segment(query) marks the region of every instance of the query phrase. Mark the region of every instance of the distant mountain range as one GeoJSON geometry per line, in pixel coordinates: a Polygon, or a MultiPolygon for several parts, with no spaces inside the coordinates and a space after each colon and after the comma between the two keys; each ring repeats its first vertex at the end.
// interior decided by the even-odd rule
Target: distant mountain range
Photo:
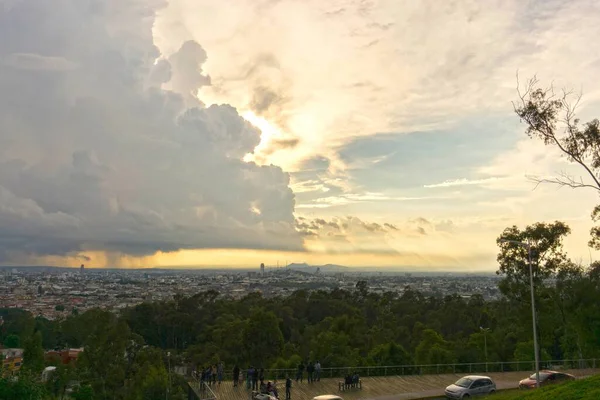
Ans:
{"type": "Polygon", "coordinates": [[[332,264],[318,265],[310,265],[306,263],[294,263],[287,265],[288,270],[289,269],[306,272],[316,273],[317,269],[319,269],[321,273],[329,273],[350,272],[352,268],[344,266],[332,264]]]}

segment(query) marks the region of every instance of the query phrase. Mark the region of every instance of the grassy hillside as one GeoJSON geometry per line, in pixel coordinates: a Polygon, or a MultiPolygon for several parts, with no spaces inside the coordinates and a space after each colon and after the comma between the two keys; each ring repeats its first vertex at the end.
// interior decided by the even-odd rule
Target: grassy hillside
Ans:
{"type": "Polygon", "coordinates": [[[545,387],[539,390],[534,390],[524,391],[522,390],[499,393],[494,396],[494,400],[548,400],[552,399],[569,400],[596,400],[600,399],[600,374],[592,377],[579,380],[560,385],[545,387]]]}

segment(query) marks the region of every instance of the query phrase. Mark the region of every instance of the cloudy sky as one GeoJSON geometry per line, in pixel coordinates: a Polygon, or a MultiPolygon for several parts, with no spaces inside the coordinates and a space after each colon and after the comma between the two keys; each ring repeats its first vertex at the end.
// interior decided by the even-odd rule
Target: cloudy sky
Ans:
{"type": "Polygon", "coordinates": [[[527,138],[510,102],[516,99],[517,73],[523,80],[536,74],[541,81],[583,92],[579,113],[583,120],[600,115],[600,53],[592,49],[600,36],[600,3],[594,0],[463,1],[333,0],[0,0],[0,265],[170,266],[245,266],[291,262],[495,271],[496,238],[506,226],[561,219],[574,228],[566,248],[577,262],[599,257],[587,248],[591,209],[598,203],[597,193],[535,186],[526,176],[551,176],[564,171],[581,175],[553,150],[527,138]]]}

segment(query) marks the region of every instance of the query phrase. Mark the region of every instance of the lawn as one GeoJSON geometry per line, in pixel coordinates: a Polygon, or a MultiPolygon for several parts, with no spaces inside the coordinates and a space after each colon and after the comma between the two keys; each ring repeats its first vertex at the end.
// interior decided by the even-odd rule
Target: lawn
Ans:
{"type": "Polygon", "coordinates": [[[600,399],[600,374],[592,377],[586,378],[563,384],[552,386],[542,388],[538,390],[514,390],[498,393],[493,396],[493,400],[548,400],[552,399],[569,400],[596,400],[600,399]]]}

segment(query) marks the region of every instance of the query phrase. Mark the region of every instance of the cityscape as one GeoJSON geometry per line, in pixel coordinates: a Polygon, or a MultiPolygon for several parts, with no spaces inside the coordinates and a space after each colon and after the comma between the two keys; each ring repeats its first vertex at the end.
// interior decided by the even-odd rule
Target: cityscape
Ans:
{"type": "Polygon", "coordinates": [[[298,290],[317,291],[330,291],[334,289],[353,290],[359,280],[365,280],[371,292],[381,294],[388,292],[399,295],[409,288],[426,296],[442,297],[455,294],[468,299],[474,295],[480,295],[486,300],[496,300],[501,296],[497,286],[499,278],[494,274],[395,272],[361,270],[357,272],[350,268],[335,266],[312,267],[305,264],[292,264],[280,267],[265,268],[264,264],[254,270],[248,269],[219,270],[145,269],[128,270],[114,269],[59,268],[51,267],[10,267],[0,268],[0,308],[15,308],[22,309],[51,320],[64,318],[74,313],[81,313],[93,308],[105,309],[115,313],[144,302],[169,301],[176,296],[189,297],[203,291],[215,291],[223,296],[239,299],[251,293],[259,293],[265,297],[286,296],[298,290]]]}

